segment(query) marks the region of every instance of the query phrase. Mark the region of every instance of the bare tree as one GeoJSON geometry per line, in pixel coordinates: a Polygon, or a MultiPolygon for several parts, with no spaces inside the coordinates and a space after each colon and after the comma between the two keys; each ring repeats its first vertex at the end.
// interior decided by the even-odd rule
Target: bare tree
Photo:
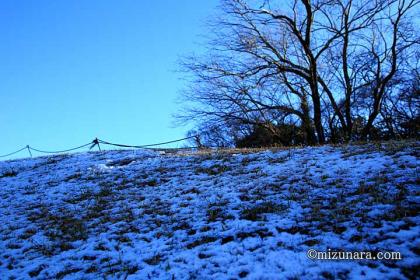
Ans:
{"type": "Polygon", "coordinates": [[[223,0],[221,6],[222,14],[211,22],[211,37],[206,55],[188,57],[182,63],[183,69],[191,75],[191,87],[185,91],[186,100],[194,102],[184,115],[184,119],[203,119],[211,123],[235,124],[239,131],[259,124],[276,134],[276,125],[287,120],[294,122],[299,121],[305,132],[307,143],[325,143],[325,126],[330,135],[339,130],[343,131],[346,141],[353,137],[353,122],[356,118],[366,120],[360,133],[363,138],[367,137],[381,111],[381,107],[393,77],[398,73],[402,56],[419,43],[409,21],[409,13],[418,2],[414,0],[374,0],[370,1],[352,0],[321,0],[317,1],[303,0],[279,1],[223,0]]]}
{"type": "Polygon", "coordinates": [[[334,96],[343,101],[341,108],[337,108],[335,112],[339,118],[348,139],[352,138],[353,130],[353,118],[365,118],[366,122],[360,136],[366,138],[373,126],[374,122],[381,111],[382,104],[389,87],[393,87],[390,83],[396,74],[405,70],[403,60],[412,55],[415,48],[419,43],[419,39],[416,35],[410,21],[409,12],[420,2],[403,0],[371,1],[367,2],[348,0],[346,1],[335,1],[335,5],[339,8],[338,16],[339,20],[335,20],[329,15],[330,7],[324,6],[320,9],[327,19],[327,25],[319,24],[327,33],[331,33],[333,39],[326,49],[328,65],[327,70],[333,72],[329,79],[331,87],[321,80],[321,84],[333,103],[334,96]],[[359,115],[354,114],[358,102],[366,105],[365,110],[359,111],[359,115]]]}

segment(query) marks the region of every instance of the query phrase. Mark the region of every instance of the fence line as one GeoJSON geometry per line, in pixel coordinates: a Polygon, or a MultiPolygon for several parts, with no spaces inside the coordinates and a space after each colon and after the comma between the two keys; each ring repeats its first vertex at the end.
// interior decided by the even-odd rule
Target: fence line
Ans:
{"type": "MultiPolygon", "coordinates": [[[[75,147],[63,150],[53,151],[47,151],[31,147],[30,145],[26,145],[26,146],[14,152],[8,154],[0,155],[0,158],[8,157],[18,153],[24,150],[27,150],[31,158],[32,156],[32,151],[45,154],[55,154],[68,152],[73,151],[84,148],[90,145],[89,150],[90,150],[96,146],[98,147],[99,151],[102,151],[100,144],[118,147],[130,148],[145,149],[150,149],[150,147],[154,147],[183,141],[197,137],[197,135],[187,137],[183,138],[169,141],[165,142],[151,144],[143,145],[130,145],[113,143],[96,138],[92,141],[88,143],[75,147]]],[[[187,147],[191,149],[198,148],[200,147],[187,147]]]]}
{"type": "Polygon", "coordinates": [[[4,155],[0,155],[0,158],[5,157],[7,157],[18,153],[28,148],[27,147],[27,146],[24,147],[14,152],[4,155]]]}
{"type": "Polygon", "coordinates": [[[64,150],[54,151],[46,151],[37,149],[30,146],[28,147],[32,150],[41,153],[51,154],[62,153],[68,152],[83,148],[84,147],[86,147],[92,144],[92,142],[85,144],[77,147],[64,150]]]}
{"type": "Polygon", "coordinates": [[[198,137],[195,135],[193,136],[191,136],[180,139],[164,142],[152,144],[138,146],[136,145],[130,145],[111,143],[103,140],[99,140],[99,144],[100,143],[107,145],[117,146],[118,147],[137,148],[146,148],[150,147],[159,146],[167,144],[174,143],[198,137]]]}

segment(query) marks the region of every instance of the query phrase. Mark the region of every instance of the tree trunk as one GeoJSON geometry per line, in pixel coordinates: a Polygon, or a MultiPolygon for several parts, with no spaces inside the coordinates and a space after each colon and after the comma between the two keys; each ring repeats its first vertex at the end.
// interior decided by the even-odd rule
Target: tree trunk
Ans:
{"type": "Polygon", "coordinates": [[[323,127],[322,122],[321,105],[320,94],[319,96],[318,85],[317,74],[316,61],[313,61],[311,67],[311,82],[310,84],[314,109],[314,121],[315,129],[317,133],[317,139],[319,144],[323,144],[325,143],[325,139],[323,127]]]}
{"type": "Polygon", "coordinates": [[[320,98],[318,94],[317,95],[313,94],[314,114],[314,123],[317,134],[318,143],[320,144],[324,144],[325,143],[325,139],[323,127],[321,117],[321,109],[320,98]]]}
{"type": "Polygon", "coordinates": [[[305,142],[307,144],[312,145],[316,143],[316,139],[313,128],[311,122],[310,116],[310,112],[306,96],[302,96],[301,98],[301,102],[302,118],[302,128],[304,132],[305,142]]]}

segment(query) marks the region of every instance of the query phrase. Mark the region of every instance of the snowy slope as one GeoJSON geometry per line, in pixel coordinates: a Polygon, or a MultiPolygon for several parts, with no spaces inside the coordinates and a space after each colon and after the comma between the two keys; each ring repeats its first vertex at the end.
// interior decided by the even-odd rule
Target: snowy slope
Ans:
{"type": "Polygon", "coordinates": [[[150,151],[114,151],[66,155],[0,162],[0,279],[60,279],[236,279],[240,278],[257,279],[359,279],[416,278],[420,263],[419,183],[417,162],[419,155],[418,142],[338,147],[329,146],[288,150],[269,150],[250,153],[240,151],[183,153],[161,153],[150,151]],[[396,261],[363,260],[355,261],[309,260],[305,253],[311,248],[321,251],[330,248],[341,250],[376,250],[401,252],[403,259],[396,261]]]}

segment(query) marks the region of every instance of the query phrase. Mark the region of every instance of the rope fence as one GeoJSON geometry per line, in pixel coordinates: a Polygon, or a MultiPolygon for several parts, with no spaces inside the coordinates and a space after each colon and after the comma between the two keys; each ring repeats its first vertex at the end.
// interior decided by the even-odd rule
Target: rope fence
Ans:
{"type": "MultiPolygon", "coordinates": [[[[175,143],[198,137],[198,135],[195,135],[183,138],[164,142],[144,145],[130,145],[114,143],[106,141],[96,138],[92,141],[88,143],[75,147],[63,150],[51,151],[47,151],[35,148],[29,145],[26,146],[14,152],[3,155],[0,155],[0,158],[8,157],[19,153],[25,150],[29,153],[30,157],[32,157],[32,151],[43,154],[53,154],[64,153],[73,151],[81,149],[89,146],[89,150],[93,149],[94,147],[98,147],[98,151],[102,151],[101,144],[109,146],[138,149],[154,149],[150,147],[157,147],[162,145],[175,143]]],[[[188,147],[188,149],[195,149],[201,147],[188,147]]]]}

